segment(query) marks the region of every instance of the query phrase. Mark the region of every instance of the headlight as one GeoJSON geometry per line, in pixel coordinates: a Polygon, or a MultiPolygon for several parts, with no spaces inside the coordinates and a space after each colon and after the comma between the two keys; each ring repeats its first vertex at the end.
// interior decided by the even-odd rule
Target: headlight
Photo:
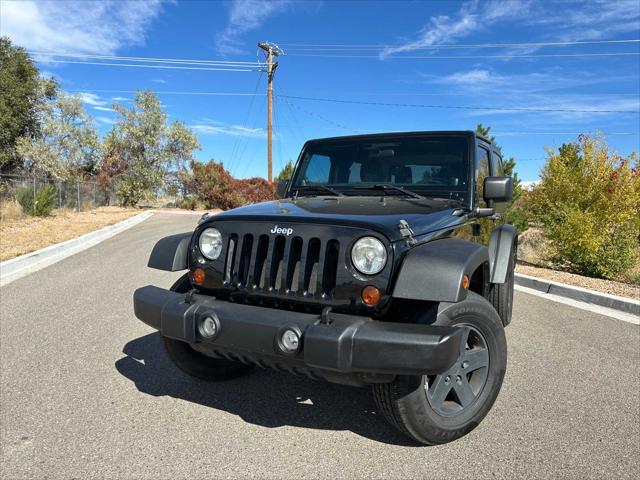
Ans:
{"type": "Polygon", "coordinates": [[[219,230],[212,228],[208,228],[203,230],[199,238],[198,244],[200,251],[203,255],[205,257],[210,260],[215,260],[220,256],[222,249],[222,236],[219,230]]]}
{"type": "Polygon", "coordinates": [[[387,259],[387,253],[385,248],[381,241],[373,237],[363,237],[354,244],[351,254],[352,261],[356,269],[363,274],[372,275],[379,273],[385,267],[387,259]]]}

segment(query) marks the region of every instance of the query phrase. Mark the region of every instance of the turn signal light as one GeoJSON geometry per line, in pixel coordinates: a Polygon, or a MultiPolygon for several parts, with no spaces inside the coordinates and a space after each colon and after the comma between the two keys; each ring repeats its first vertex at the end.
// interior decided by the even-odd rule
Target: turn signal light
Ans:
{"type": "Polygon", "coordinates": [[[381,293],[379,289],[370,285],[363,288],[361,295],[362,300],[366,305],[373,306],[378,304],[381,298],[381,293]]]}
{"type": "Polygon", "coordinates": [[[465,290],[467,290],[469,286],[469,277],[466,275],[464,275],[462,279],[462,288],[465,290]]]}
{"type": "Polygon", "coordinates": [[[192,281],[197,285],[201,285],[204,283],[205,279],[205,271],[201,268],[197,268],[193,271],[192,276],[192,281]]]}

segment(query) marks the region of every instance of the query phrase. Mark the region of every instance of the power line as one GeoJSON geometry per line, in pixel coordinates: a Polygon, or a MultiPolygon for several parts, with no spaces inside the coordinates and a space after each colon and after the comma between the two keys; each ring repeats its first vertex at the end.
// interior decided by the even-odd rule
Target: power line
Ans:
{"type": "Polygon", "coordinates": [[[296,99],[309,99],[305,97],[290,96],[288,95],[278,95],[278,98],[282,98],[289,106],[297,109],[308,115],[315,117],[340,129],[348,131],[352,133],[362,133],[359,131],[351,128],[329,119],[315,112],[312,112],[289,102],[287,99],[289,98],[296,99]]]}
{"type": "MultiPolygon", "coordinates": [[[[254,92],[255,93],[231,92],[200,92],[178,91],[154,91],[155,94],[184,95],[191,95],[198,96],[196,95],[211,96],[264,96],[267,94],[254,92]]],[[[69,92],[74,93],[94,92],[99,93],[118,93],[135,94],[140,90],[121,90],[99,89],[82,89],[80,90],[69,90],[69,92]]]]}
{"type": "Polygon", "coordinates": [[[578,113],[638,113],[637,111],[627,110],[610,110],[588,109],[562,109],[532,108],[508,107],[482,106],[462,106],[444,105],[412,104],[402,103],[372,102],[312,97],[284,95],[281,95],[282,98],[287,98],[301,100],[353,104],[358,104],[380,106],[409,107],[420,108],[433,108],[450,109],[473,110],[491,110],[508,111],[531,112],[555,112],[578,113]]]}
{"type": "Polygon", "coordinates": [[[116,63],[94,62],[71,61],[65,60],[46,60],[47,63],[77,64],[84,65],[93,65],[117,67],[129,67],[146,68],[169,69],[189,70],[212,71],[229,71],[248,72],[261,71],[261,69],[255,68],[225,68],[203,67],[178,66],[172,65],[150,65],[128,64],[116,63]]]}
{"type": "Polygon", "coordinates": [[[64,53],[48,52],[30,51],[29,53],[36,56],[53,57],[84,58],[104,60],[119,60],[141,62],[166,63],[191,64],[196,65],[200,64],[210,66],[236,65],[241,66],[256,66],[267,67],[263,62],[255,61],[252,62],[242,61],[210,60],[190,59],[160,58],[148,57],[113,56],[103,55],[78,54],[64,53]]]}
{"type": "MultiPolygon", "coordinates": [[[[437,93],[429,92],[337,92],[322,92],[336,95],[363,96],[372,96],[376,97],[385,96],[436,96],[440,97],[447,96],[469,96],[474,94],[458,92],[439,92],[437,93]]],[[[179,91],[154,91],[155,94],[206,96],[266,96],[266,93],[226,92],[179,91]]],[[[640,92],[632,93],[600,92],[602,93],[583,93],[559,94],[543,92],[530,92],[531,94],[540,95],[547,97],[572,97],[579,96],[583,97],[598,96],[629,96],[640,97],[640,92]]],[[[67,90],[72,93],[94,92],[99,93],[117,93],[136,94],[137,90],[88,89],[80,89],[78,90],[67,90]]]]}
{"type": "MultiPolygon", "coordinates": [[[[259,87],[263,72],[260,72],[260,75],[259,75],[255,85],[253,94],[247,94],[249,95],[253,95],[250,101],[243,121],[241,125],[243,128],[247,127],[250,114],[255,101],[255,97],[258,95],[267,95],[265,94],[258,94],[257,92],[259,87]]],[[[237,156],[241,141],[241,137],[239,135],[235,141],[233,147],[231,151],[230,160],[231,165],[230,166],[229,171],[234,172],[236,167],[237,156]]]]}
{"type": "MultiPolygon", "coordinates": [[[[428,45],[412,48],[412,50],[453,49],[482,48],[524,48],[537,47],[560,46],[587,45],[614,44],[619,44],[640,43],[640,39],[622,39],[620,40],[602,40],[580,41],[536,42],[512,43],[495,43],[473,44],[444,44],[428,45]]],[[[313,44],[285,43],[284,46],[291,47],[315,48],[324,50],[333,49],[340,49],[355,50],[364,49],[401,48],[406,45],[372,44],[313,44]]]]}
{"type": "Polygon", "coordinates": [[[640,52],[607,52],[603,53],[587,53],[565,54],[536,54],[514,55],[475,55],[429,56],[391,55],[386,56],[382,58],[378,55],[340,55],[318,54],[295,54],[297,53],[286,54],[290,57],[307,57],[330,58],[355,59],[376,59],[380,60],[415,59],[449,60],[454,59],[507,59],[530,58],[554,58],[587,57],[598,57],[639,56],[640,52]]]}

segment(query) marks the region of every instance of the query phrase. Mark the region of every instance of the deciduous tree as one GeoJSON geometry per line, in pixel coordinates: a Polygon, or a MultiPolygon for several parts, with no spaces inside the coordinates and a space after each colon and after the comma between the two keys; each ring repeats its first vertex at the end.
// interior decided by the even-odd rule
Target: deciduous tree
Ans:
{"type": "Polygon", "coordinates": [[[28,172],[37,176],[43,176],[57,179],[72,180],[80,179],[93,175],[97,172],[100,155],[100,146],[99,137],[93,119],[85,114],[81,98],[61,93],[57,99],[42,105],[40,115],[41,119],[40,134],[36,137],[24,136],[18,139],[16,149],[23,162],[23,168],[28,172]]]}
{"type": "Polygon", "coordinates": [[[36,138],[39,134],[39,112],[45,101],[55,97],[57,86],[55,81],[51,79],[46,80],[40,78],[38,70],[24,49],[13,46],[7,37],[0,37],[0,172],[4,173],[18,171],[21,167],[21,162],[16,150],[16,143],[19,137],[36,138]]]}
{"type": "Polygon", "coordinates": [[[104,139],[104,154],[110,166],[118,175],[116,183],[119,197],[124,205],[135,205],[145,198],[149,197],[162,187],[169,172],[183,167],[194,159],[193,152],[200,147],[195,135],[180,122],[167,125],[167,117],[157,96],[149,91],[141,91],[136,94],[134,105],[130,108],[114,104],[114,108],[121,116],[110,133],[104,139]]]}
{"type": "Polygon", "coordinates": [[[552,260],[559,265],[589,276],[612,278],[630,268],[638,257],[638,241],[640,237],[640,172],[638,168],[638,157],[635,153],[629,158],[623,158],[610,150],[603,136],[581,135],[576,142],[564,145],[556,152],[548,150],[548,158],[541,174],[541,181],[530,194],[530,208],[534,218],[541,226],[543,233],[553,244],[552,260]]]}

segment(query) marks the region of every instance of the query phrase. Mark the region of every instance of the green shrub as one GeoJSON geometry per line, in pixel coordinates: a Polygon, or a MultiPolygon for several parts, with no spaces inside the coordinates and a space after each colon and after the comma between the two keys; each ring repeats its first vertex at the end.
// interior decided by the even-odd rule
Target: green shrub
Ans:
{"type": "Polygon", "coordinates": [[[518,236],[529,228],[528,217],[527,213],[523,208],[515,207],[510,207],[505,214],[506,222],[512,225],[517,229],[518,236]]]}
{"type": "Polygon", "coordinates": [[[551,241],[553,251],[550,260],[557,265],[585,275],[607,278],[612,278],[632,268],[638,253],[638,240],[640,236],[640,174],[637,157],[624,159],[611,152],[602,136],[581,136],[576,143],[563,145],[557,153],[551,152],[541,174],[541,181],[530,195],[529,208],[535,222],[539,223],[543,235],[551,241]]]}
{"type": "Polygon", "coordinates": [[[32,188],[24,187],[26,188],[21,188],[16,191],[16,199],[26,214],[32,215],[34,204],[34,197],[32,188]]]}
{"type": "Polygon", "coordinates": [[[19,189],[16,193],[16,197],[24,212],[33,216],[49,216],[56,206],[56,191],[54,185],[47,185],[36,191],[35,200],[32,188],[25,188],[19,189]]]}

